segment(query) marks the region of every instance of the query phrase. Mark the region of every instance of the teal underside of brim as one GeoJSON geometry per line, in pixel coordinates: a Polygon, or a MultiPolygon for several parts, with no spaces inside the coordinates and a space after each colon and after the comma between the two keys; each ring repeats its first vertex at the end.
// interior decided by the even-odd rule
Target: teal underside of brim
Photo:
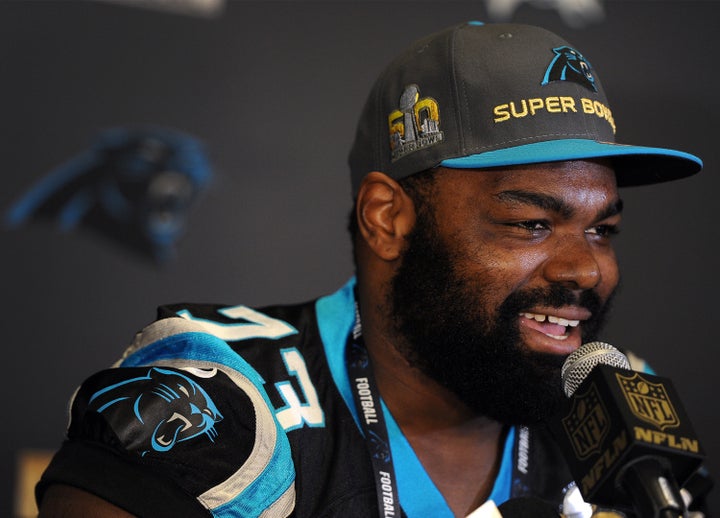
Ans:
{"type": "Polygon", "coordinates": [[[451,168],[485,168],[560,161],[611,157],[634,157],[638,160],[649,159],[656,162],[668,159],[668,167],[681,167],[687,171],[683,174],[669,176],[686,176],[702,170],[703,162],[697,157],[688,153],[671,149],[626,145],[583,139],[562,139],[539,142],[443,160],[440,165],[451,168]]]}

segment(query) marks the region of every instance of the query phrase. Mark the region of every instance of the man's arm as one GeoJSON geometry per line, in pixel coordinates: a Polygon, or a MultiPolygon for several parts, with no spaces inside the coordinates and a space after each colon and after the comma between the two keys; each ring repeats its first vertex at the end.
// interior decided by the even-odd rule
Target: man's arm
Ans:
{"type": "Polygon", "coordinates": [[[74,394],[66,438],[36,486],[36,498],[46,517],[97,516],[176,516],[206,518],[216,509],[252,509],[261,512],[278,502],[289,503],[287,514],[292,511],[295,495],[294,484],[295,472],[288,439],[275,417],[262,377],[223,340],[206,332],[204,326],[176,317],[159,320],[145,329],[120,367],[103,370],[89,377],[74,394]],[[124,513],[106,502],[122,507],[124,513]]]}
{"type": "Polygon", "coordinates": [[[88,492],[66,485],[55,484],[48,488],[41,503],[38,518],[133,518],[133,515],[114,505],[88,492]]]}

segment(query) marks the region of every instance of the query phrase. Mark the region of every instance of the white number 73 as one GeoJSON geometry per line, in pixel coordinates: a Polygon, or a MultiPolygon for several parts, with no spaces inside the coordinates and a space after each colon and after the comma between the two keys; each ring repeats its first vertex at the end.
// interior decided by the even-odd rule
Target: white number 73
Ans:
{"type": "MultiPolygon", "coordinates": [[[[302,403],[290,381],[275,382],[276,388],[287,405],[275,411],[279,424],[286,430],[292,430],[307,425],[311,427],[324,426],[324,413],[320,405],[316,390],[310,378],[304,358],[296,348],[281,349],[280,352],[288,373],[296,378],[304,396],[305,403],[302,403]]],[[[178,311],[178,316],[201,324],[212,334],[226,341],[236,341],[254,338],[280,339],[298,332],[294,327],[281,320],[270,317],[245,306],[241,305],[219,309],[218,313],[235,320],[242,319],[247,322],[227,324],[196,317],[188,310],[178,311]]]]}

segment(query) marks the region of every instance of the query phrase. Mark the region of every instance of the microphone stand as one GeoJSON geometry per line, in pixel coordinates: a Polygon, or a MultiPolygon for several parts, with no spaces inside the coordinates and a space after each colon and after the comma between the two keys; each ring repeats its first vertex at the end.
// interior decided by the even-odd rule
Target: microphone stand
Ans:
{"type": "Polygon", "coordinates": [[[618,474],[617,481],[620,488],[630,495],[636,510],[640,518],[688,518],[688,513],[677,483],[665,460],[659,457],[651,455],[646,455],[633,460],[618,474]]]}

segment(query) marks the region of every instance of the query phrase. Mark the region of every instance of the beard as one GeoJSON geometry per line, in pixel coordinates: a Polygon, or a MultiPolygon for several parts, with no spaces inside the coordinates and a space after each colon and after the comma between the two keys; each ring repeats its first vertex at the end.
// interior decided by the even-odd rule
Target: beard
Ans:
{"type": "Polygon", "coordinates": [[[464,276],[455,269],[451,247],[441,241],[433,216],[419,210],[415,227],[409,235],[401,264],[392,282],[389,297],[396,332],[401,336],[397,348],[412,366],[448,389],[477,414],[485,416],[507,425],[530,425],[544,420],[558,411],[565,397],[561,384],[560,369],[566,357],[532,351],[521,341],[518,314],[538,305],[556,307],[578,303],[592,312],[592,318],[582,323],[582,342],[593,341],[603,325],[610,307],[610,301],[603,303],[595,291],[587,290],[578,295],[567,287],[555,284],[545,288],[519,290],[512,293],[493,311],[489,306],[494,288],[476,276],[464,276]]]}

